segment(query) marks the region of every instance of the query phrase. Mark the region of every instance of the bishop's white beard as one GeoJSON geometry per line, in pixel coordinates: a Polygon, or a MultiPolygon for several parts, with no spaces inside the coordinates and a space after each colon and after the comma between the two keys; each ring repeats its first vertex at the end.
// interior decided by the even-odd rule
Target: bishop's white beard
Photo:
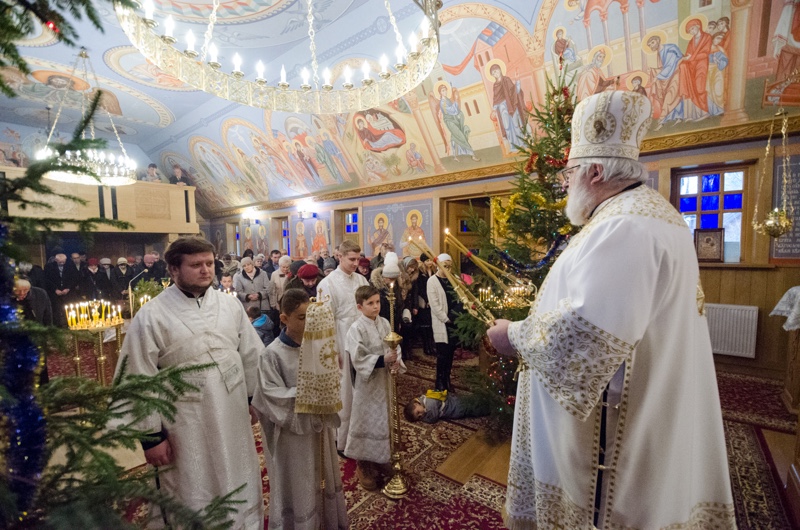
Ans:
{"type": "Polygon", "coordinates": [[[587,178],[583,175],[577,175],[570,180],[567,203],[565,212],[572,225],[577,226],[582,226],[587,222],[590,214],[594,206],[594,201],[590,189],[586,184],[587,178]]]}

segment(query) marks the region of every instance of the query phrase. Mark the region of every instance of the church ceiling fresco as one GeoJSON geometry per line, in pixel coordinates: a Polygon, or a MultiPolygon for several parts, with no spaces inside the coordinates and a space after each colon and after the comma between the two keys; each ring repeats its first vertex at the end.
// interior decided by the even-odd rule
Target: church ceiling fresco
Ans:
{"type": "MultiPolygon", "coordinates": [[[[128,142],[136,145],[151,159],[138,161],[142,169],[153,160],[165,176],[179,165],[198,187],[198,205],[207,216],[221,215],[249,205],[281,205],[299,197],[355,194],[435,183],[440,176],[460,171],[466,176],[510,168],[521,137],[531,130],[526,114],[544,95],[548,76],[567,75],[578,98],[614,88],[640,91],[653,102],[654,116],[644,147],[655,150],[757,136],[766,132],[765,123],[781,105],[794,116],[800,111],[800,81],[793,73],[800,64],[800,2],[776,0],[560,0],[467,2],[446,0],[440,12],[442,45],[439,60],[431,76],[413,92],[383,107],[351,114],[318,116],[271,112],[240,106],[193,89],[148,63],[126,40],[112,11],[103,11],[104,35],[83,24],[80,32],[106,94],[103,104],[128,142]]],[[[220,2],[214,35],[223,65],[237,52],[250,67],[268,52],[267,81],[274,85],[281,64],[286,66],[288,82],[298,84],[300,70],[309,64],[305,0],[260,0],[252,2],[220,2]]],[[[0,98],[1,145],[26,150],[25,138],[14,137],[16,125],[45,129],[66,89],[66,108],[58,124],[66,135],[77,121],[85,83],[70,73],[76,51],[55,43],[47,29],[40,29],[20,45],[33,71],[29,76],[10,68],[0,71],[20,92],[19,98],[0,98]]],[[[315,0],[318,60],[338,77],[346,64],[357,70],[365,59],[376,65],[385,41],[393,38],[383,2],[363,0],[315,0]]],[[[193,27],[202,36],[211,2],[164,0],[156,2],[156,19],[171,14],[178,23],[193,27]]],[[[392,9],[403,34],[411,33],[422,17],[411,0],[391,0],[392,9]]],[[[99,135],[111,130],[107,117],[98,116],[99,135]]],[[[0,163],[15,163],[7,154],[0,163]]]]}

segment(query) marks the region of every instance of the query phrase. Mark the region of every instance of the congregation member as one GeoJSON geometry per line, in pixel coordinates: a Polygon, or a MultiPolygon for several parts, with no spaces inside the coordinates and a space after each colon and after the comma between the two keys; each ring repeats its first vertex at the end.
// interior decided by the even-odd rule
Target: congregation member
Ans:
{"type": "Polygon", "coordinates": [[[457,345],[457,339],[455,333],[455,319],[463,310],[463,306],[444,272],[452,270],[452,258],[444,252],[437,257],[438,272],[429,278],[426,287],[431,310],[432,328],[436,348],[437,360],[436,369],[435,390],[441,391],[445,390],[452,391],[451,382],[451,373],[454,353],[457,345]]]}
{"type": "Polygon", "coordinates": [[[348,528],[347,512],[335,442],[335,433],[340,421],[336,412],[341,405],[336,383],[339,376],[335,365],[328,368],[318,361],[323,350],[320,346],[331,340],[330,334],[324,338],[315,337],[315,332],[329,330],[333,323],[316,316],[319,312],[309,311],[309,298],[303,290],[288,289],[281,300],[280,320],[284,328],[259,359],[257,390],[253,398],[253,407],[257,412],[263,431],[264,453],[270,481],[269,526],[276,529],[341,530],[348,528]],[[320,489],[320,480],[324,480],[324,490],[320,489]],[[314,389],[313,395],[309,395],[308,389],[314,389]],[[311,366],[321,368],[312,372],[311,366]],[[328,384],[316,384],[320,380],[328,384]]]}
{"type": "Polygon", "coordinates": [[[264,265],[264,269],[267,273],[270,278],[275,271],[279,269],[279,261],[282,255],[280,250],[275,249],[270,252],[269,259],[264,265]]]}
{"type": "Polygon", "coordinates": [[[324,276],[327,276],[335,270],[339,266],[332,257],[328,257],[323,260],[323,264],[321,268],[324,276]]]}
{"type": "Polygon", "coordinates": [[[197,388],[175,403],[177,410],[173,423],[157,413],[145,418],[137,426],[156,440],[142,443],[146,462],[157,467],[160,486],[194,511],[203,509],[216,497],[226,495],[244,484],[244,489],[233,497],[239,501],[230,517],[231,528],[250,530],[263,528],[263,504],[260,468],[251,429],[248,399],[255,389],[258,359],[264,347],[239,301],[212,288],[214,266],[213,245],[202,238],[183,237],[173,241],[165,254],[173,284],[141,308],[131,322],[122,349],[117,371],[126,363],[128,374],[154,375],[160,370],[173,366],[187,367],[215,362],[211,368],[184,377],[197,388]]]}
{"type": "Polygon", "coordinates": [[[315,264],[305,263],[298,270],[296,278],[290,279],[286,287],[289,288],[301,288],[307,293],[309,297],[317,297],[319,284],[324,277],[319,269],[315,264]]]}
{"type": "Polygon", "coordinates": [[[355,300],[355,293],[357,288],[368,284],[367,280],[361,275],[356,273],[361,250],[360,246],[355,242],[347,240],[337,247],[341,255],[339,265],[336,270],[322,280],[317,287],[318,299],[323,302],[329,304],[336,321],[336,350],[339,354],[339,362],[341,373],[341,383],[342,409],[339,414],[341,420],[341,424],[337,432],[337,449],[341,452],[345,449],[349,427],[353,392],[353,382],[351,374],[351,364],[349,356],[345,351],[346,337],[350,327],[359,314],[355,300]]]}
{"type": "Polygon", "coordinates": [[[219,284],[219,290],[228,293],[235,293],[233,281],[233,277],[227,272],[222,274],[219,284]]]}
{"type": "Polygon", "coordinates": [[[371,272],[370,260],[364,257],[360,257],[358,262],[357,273],[362,275],[368,280],[370,279],[372,270],[371,272]]]}
{"type": "Polygon", "coordinates": [[[47,285],[45,278],[44,270],[41,266],[20,260],[17,267],[19,274],[29,281],[33,287],[37,287],[46,291],[47,285]]]}
{"type": "Polygon", "coordinates": [[[262,342],[267,347],[274,339],[274,332],[273,334],[274,325],[271,319],[256,306],[250,306],[245,310],[250,321],[262,342]]]}
{"type": "Polygon", "coordinates": [[[46,265],[44,269],[45,280],[47,287],[47,293],[51,302],[54,320],[54,324],[62,327],[66,327],[66,317],[64,311],[64,306],[78,301],[78,288],[81,278],[79,270],[74,263],[67,263],[67,256],[62,253],[54,255],[54,260],[46,265]]]}
{"type": "Polygon", "coordinates": [[[99,265],[99,260],[96,258],[88,258],[87,263],[87,267],[83,271],[79,290],[81,298],[87,301],[105,299],[110,297],[112,293],[112,284],[107,278],[105,272],[100,270],[99,265]]]}
{"type": "Polygon", "coordinates": [[[466,399],[451,393],[429,390],[424,394],[411,400],[403,409],[405,419],[411,423],[420,421],[431,424],[435,423],[441,420],[450,420],[485,416],[490,413],[489,407],[484,403],[471,403],[466,399]]]}
{"type": "Polygon", "coordinates": [[[271,309],[277,306],[277,301],[274,285],[268,278],[266,273],[261,270],[256,268],[251,257],[244,257],[241,261],[242,270],[236,273],[233,278],[233,288],[245,308],[256,307],[262,312],[266,312],[271,309]]]}
{"type": "Polygon", "coordinates": [[[119,257],[117,260],[117,265],[112,271],[112,284],[114,296],[112,299],[119,300],[127,300],[129,285],[133,279],[135,274],[133,269],[129,264],[128,260],[124,257],[119,257]]]}
{"type": "Polygon", "coordinates": [[[354,384],[350,425],[344,454],[357,461],[356,475],[360,485],[367,491],[373,491],[380,486],[379,480],[388,478],[391,474],[390,458],[391,454],[389,411],[391,407],[389,401],[390,370],[394,373],[405,371],[400,355],[400,346],[391,349],[384,340],[391,330],[389,321],[380,316],[381,306],[381,296],[377,288],[371,285],[358,287],[354,296],[359,315],[351,325],[346,337],[346,350],[356,374],[354,384]]]}
{"type": "Polygon", "coordinates": [[[279,259],[279,269],[272,274],[271,278],[275,286],[276,298],[278,300],[279,304],[286,289],[286,285],[289,279],[290,273],[290,266],[292,263],[291,257],[287,256],[281,256],[279,259]]]}
{"type": "Polygon", "coordinates": [[[656,191],[644,184],[649,173],[639,161],[639,141],[650,122],[651,104],[645,96],[618,91],[589,96],[577,105],[572,123],[586,123],[587,127],[573,128],[569,162],[560,175],[568,193],[566,212],[572,225],[583,227],[554,263],[527,319],[515,323],[499,319],[489,330],[489,339],[501,355],[518,356],[522,367],[519,377],[505,511],[508,528],[736,528],[721,410],[708,329],[699,284],[699,269],[692,235],[680,213],[656,191]]]}

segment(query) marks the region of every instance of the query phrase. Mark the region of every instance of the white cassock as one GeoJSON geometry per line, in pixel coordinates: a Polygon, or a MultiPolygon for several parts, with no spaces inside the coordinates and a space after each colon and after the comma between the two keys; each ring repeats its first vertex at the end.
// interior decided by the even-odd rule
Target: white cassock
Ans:
{"type": "Polygon", "coordinates": [[[341,366],[341,394],[342,408],[339,414],[341,424],[337,432],[337,449],[341,451],[345,449],[350,422],[353,392],[353,384],[351,376],[351,365],[349,356],[345,354],[345,340],[350,326],[360,314],[357,308],[355,298],[355,292],[358,287],[369,284],[362,274],[354,273],[349,275],[337,268],[320,282],[317,287],[317,301],[328,303],[333,313],[336,325],[336,344],[341,366]]]}
{"type": "Polygon", "coordinates": [[[127,332],[121,351],[119,370],[123,359],[128,359],[127,374],[155,375],[161,368],[218,363],[216,367],[184,376],[185,380],[199,389],[183,395],[176,403],[177,411],[174,424],[159,415],[152,415],[137,426],[149,433],[166,432],[175,456],[170,468],[158,471],[161,486],[191,508],[197,510],[204,508],[216,497],[225,495],[246,483],[245,487],[235,498],[245,502],[237,505],[231,529],[259,529],[263,527],[263,500],[260,467],[253,438],[248,407],[248,397],[255,390],[257,359],[264,347],[238,299],[209,288],[201,299],[189,298],[174,284],[143,306],[136,315],[127,332]]]}
{"type": "Polygon", "coordinates": [[[285,343],[284,338],[290,340],[283,334],[269,345],[259,361],[257,390],[251,403],[257,411],[263,430],[265,453],[270,484],[269,528],[288,530],[344,529],[348,528],[347,513],[335,443],[336,428],[340,424],[338,414],[295,414],[295,404],[298,366],[300,355],[299,345],[285,343]],[[323,474],[325,482],[324,497],[319,485],[323,474]]]}
{"type": "Polygon", "coordinates": [[[680,214],[656,192],[643,185],[604,201],[554,264],[527,319],[510,325],[507,335],[527,367],[519,376],[506,504],[506,524],[510,529],[535,528],[593,529],[594,509],[599,507],[597,528],[655,529],[668,528],[736,528],[720,406],[707,323],[698,311],[699,271],[692,236],[680,214]]]}
{"type": "Polygon", "coordinates": [[[353,394],[352,412],[350,429],[344,454],[350,458],[382,464],[390,462],[389,402],[388,404],[390,376],[388,367],[375,368],[379,358],[390,351],[383,340],[391,331],[390,323],[384,318],[378,316],[374,321],[362,314],[355,321],[348,332],[346,342],[346,350],[356,372],[353,394]]]}

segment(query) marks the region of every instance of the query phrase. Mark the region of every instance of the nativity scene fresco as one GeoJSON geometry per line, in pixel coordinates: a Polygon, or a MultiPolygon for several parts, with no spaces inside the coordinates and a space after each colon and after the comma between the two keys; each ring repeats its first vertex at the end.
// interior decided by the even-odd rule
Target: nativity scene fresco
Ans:
{"type": "MultiPolygon", "coordinates": [[[[792,114],[800,112],[800,1],[751,0],[741,7],[729,0],[644,1],[614,0],[551,0],[512,11],[495,3],[448,2],[440,11],[442,45],[438,63],[429,78],[407,95],[384,106],[343,115],[302,115],[231,106],[207,119],[200,107],[180,119],[187,123],[199,122],[202,126],[188,127],[146,152],[164,175],[172,175],[177,164],[198,188],[198,206],[208,216],[249,205],[276,203],[297,198],[408,181],[424,184],[429,177],[516,162],[517,147],[532,130],[528,114],[544,95],[548,78],[565,75],[577,100],[607,90],[623,89],[643,93],[652,103],[655,117],[646,138],[655,139],[701,131],[714,131],[768,119],[782,105],[792,114]]],[[[70,99],[82,98],[80,82],[58,74],[58,68],[40,61],[30,76],[6,67],[0,73],[20,91],[22,98],[52,101],[68,89],[70,99]]],[[[105,55],[115,68],[127,65],[128,74],[140,87],[172,94],[185,89],[136,59],[129,48],[113,47],[105,55]]],[[[105,105],[121,126],[134,126],[144,115],[129,106],[134,90],[122,91],[111,85],[105,105]]],[[[13,164],[23,164],[32,154],[3,143],[3,156],[13,164]]],[[[140,100],[158,115],[158,97],[147,96],[140,100]]],[[[338,76],[343,64],[332,65],[338,76]]]]}

